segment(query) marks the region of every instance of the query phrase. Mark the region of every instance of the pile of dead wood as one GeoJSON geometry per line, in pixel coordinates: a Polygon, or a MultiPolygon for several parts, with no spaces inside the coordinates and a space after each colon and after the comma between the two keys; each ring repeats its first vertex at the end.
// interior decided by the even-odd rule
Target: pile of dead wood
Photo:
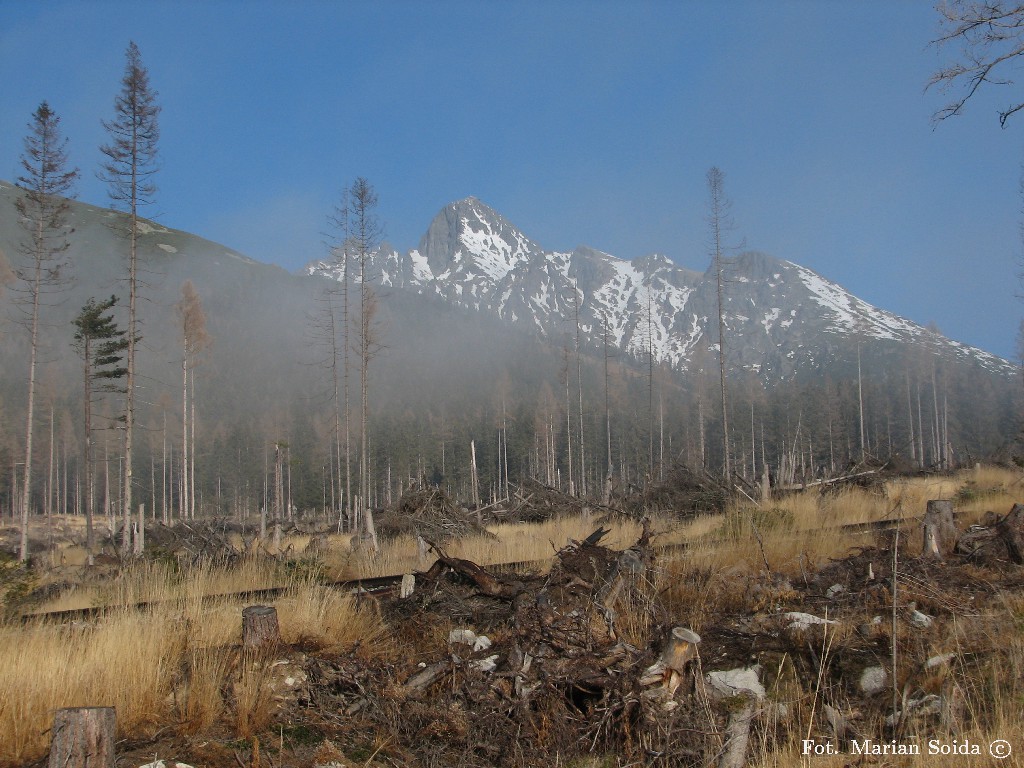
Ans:
{"type": "Polygon", "coordinates": [[[527,478],[519,487],[514,490],[507,502],[500,504],[494,513],[495,518],[503,518],[518,522],[541,522],[561,516],[580,514],[587,505],[584,501],[556,488],[544,484],[532,478],[527,478]]]}
{"type": "Polygon", "coordinates": [[[390,670],[391,683],[375,679],[347,662],[317,667],[313,688],[316,706],[369,720],[366,727],[389,729],[395,749],[409,750],[424,764],[477,766],[526,765],[556,754],[566,759],[596,751],[609,751],[641,760],[654,752],[684,761],[706,753],[707,707],[693,692],[699,687],[695,648],[700,638],[685,628],[670,626],[656,598],[649,530],[632,547],[620,552],[601,546],[604,528],[562,549],[548,575],[503,574],[447,554],[441,546],[432,544],[438,559],[428,571],[418,575],[412,595],[385,606],[389,623],[399,631],[413,658],[423,659],[416,668],[390,670]]]}
{"type": "Polygon", "coordinates": [[[146,549],[151,554],[172,558],[182,565],[195,565],[202,562],[211,562],[228,565],[238,561],[246,552],[246,543],[254,539],[254,533],[247,534],[243,524],[221,518],[221,520],[202,520],[180,521],[172,526],[158,524],[146,526],[146,549]]]}
{"type": "Polygon", "coordinates": [[[407,491],[401,496],[393,507],[384,511],[376,522],[380,538],[389,539],[404,535],[419,537],[425,540],[444,541],[486,532],[478,522],[475,514],[457,504],[443,489],[433,487],[429,488],[415,488],[407,491]]]}
{"type": "Polygon", "coordinates": [[[990,561],[1005,558],[1017,565],[1024,565],[1024,504],[1015,504],[1007,515],[1001,518],[990,511],[982,524],[974,526],[959,534],[953,522],[951,504],[948,513],[945,506],[936,509],[930,508],[931,518],[927,513],[924,526],[924,549],[929,555],[941,557],[944,541],[955,541],[954,552],[968,557],[974,561],[990,561]]]}
{"type": "Polygon", "coordinates": [[[722,511],[731,491],[722,478],[715,477],[703,470],[694,470],[680,462],[670,468],[662,478],[650,483],[646,487],[634,489],[623,501],[623,510],[638,515],[653,513],[663,513],[685,517],[722,511]]]}

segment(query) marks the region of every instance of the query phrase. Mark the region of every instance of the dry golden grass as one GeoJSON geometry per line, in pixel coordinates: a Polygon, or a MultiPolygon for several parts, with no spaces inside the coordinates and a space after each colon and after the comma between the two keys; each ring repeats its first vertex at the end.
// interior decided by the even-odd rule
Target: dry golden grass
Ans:
{"type": "MultiPolygon", "coordinates": [[[[835,527],[849,523],[891,519],[906,521],[908,556],[914,556],[920,548],[916,517],[923,514],[929,499],[953,499],[961,527],[978,521],[987,510],[1002,515],[1024,496],[1024,474],[1017,470],[984,467],[948,477],[913,478],[887,482],[882,489],[849,488],[823,495],[813,491],[779,499],[763,510],[750,504],[733,506],[685,555],[665,562],[667,588],[663,596],[674,618],[699,632],[702,626],[725,611],[749,612],[786,604],[786,585],[765,579],[766,559],[772,573],[795,579],[831,557],[840,557],[855,547],[873,543],[873,534],[836,531],[835,527]]],[[[995,765],[987,746],[996,739],[1008,740],[1017,753],[999,765],[1018,765],[1024,745],[1024,722],[1019,715],[1024,699],[1024,597],[1003,593],[1000,607],[955,625],[948,637],[940,638],[925,655],[957,651],[960,657],[976,655],[985,661],[969,668],[962,662],[951,674],[918,677],[916,685],[932,693],[953,680],[963,695],[965,717],[955,738],[980,745],[981,756],[928,754],[928,738],[938,738],[940,744],[951,744],[955,736],[951,732],[927,737],[906,736],[903,743],[921,744],[923,755],[883,758],[884,765],[946,768],[995,765]]],[[[781,675],[774,696],[790,708],[789,739],[780,745],[765,735],[771,724],[771,711],[763,714],[752,744],[751,765],[760,768],[836,768],[850,764],[851,755],[803,755],[800,741],[812,726],[814,734],[828,732],[820,711],[811,707],[817,701],[813,683],[781,675]]],[[[935,599],[939,585],[916,585],[935,599]]]]}
{"type": "Polygon", "coordinates": [[[124,733],[137,733],[158,722],[165,711],[164,701],[179,663],[185,640],[183,625],[171,615],[115,614],[96,626],[79,628],[33,625],[0,629],[0,762],[15,763],[36,757],[48,746],[48,733],[55,709],[74,706],[116,706],[119,729],[124,733]]]}
{"type": "MultiPolygon", "coordinates": [[[[374,611],[267,558],[251,558],[232,569],[201,567],[181,574],[166,564],[138,564],[106,584],[82,587],[69,597],[45,605],[46,610],[103,605],[112,609],[92,624],[58,628],[41,622],[0,628],[0,764],[22,764],[45,753],[54,709],[69,706],[116,705],[121,735],[140,735],[173,722],[185,732],[198,735],[216,722],[231,722],[240,737],[255,732],[268,717],[264,664],[238,671],[237,645],[242,604],[226,598],[212,602],[203,598],[262,587],[288,586],[286,593],[276,600],[284,642],[316,645],[328,652],[342,652],[358,644],[388,650],[389,632],[374,611]],[[142,600],[157,604],[147,612],[130,612],[127,607],[142,600]]],[[[770,505],[737,504],[721,514],[682,523],[665,518],[652,521],[657,544],[689,543],[686,554],[662,560],[649,588],[624,596],[617,607],[621,630],[634,644],[643,645],[651,628],[653,595],[672,613],[672,620],[699,630],[713,612],[786,602],[783,583],[751,596],[744,589],[768,569],[795,579],[826,561],[872,541],[871,536],[835,530],[846,523],[921,516],[929,499],[953,498],[963,526],[991,510],[1003,515],[1024,491],[1024,475],[1013,470],[982,468],[951,477],[896,480],[872,490],[849,488],[823,495],[814,490],[773,501],[770,505]]],[[[1018,714],[1024,699],[1024,597],[1009,595],[1000,614],[974,624],[971,635],[948,641],[1006,649],[1001,664],[962,680],[968,706],[985,729],[963,736],[984,741],[1003,737],[1024,749],[1024,730],[1018,714]]],[[[451,542],[447,553],[483,564],[514,561],[549,561],[570,540],[582,540],[598,526],[594,520],[581,515],[536,525],[494,525],[491,535],[451,542]]],[[[324,577],[333,578],[395,574],[425,569],[433,558],[422,558],[412,537],[393,541],[375,556],[349,550],[347,536],[331,536],[324,577]]],[[[770,766],[807,764],[796,740],[779,750],[754,756],[754,765],[770,766]]],[[[624,549],[640,536],[640,526],[631,520],[604,525],[612,529],[603,544],[624,549]]],[[[924,757],[928,766],[989,765],[961,757],[924,757]]],[[[832,765],[827,758],[813,757],[815,768],[832,765]]],[[[807,690],[790,692],[797,698],[814,694],[807,690]]]]}
{"type": "MultiPolygon", "coordinates": [[[[57,626],[39,622],[0,628],[0,764],[16,764],[39,756],[46,751],[54,709],[72,706],[116,706],[120,734],[142,735],[168,723],[181,723],[185,732],[200,732],[232,711],[240,736],[247,736],[265,720],[268,697],[263,683],[264,665],[253,663],[232,678],[233,702],[225,702],[221,692],[230,670],[240,632],[242,603],[230,600],[202,601],[205,588],[221,590],[252,570],[233,575],[199,568],[192,578],[176,574],[161,590],[158,577],[169,572],[153,567],[140,569],[133,580],[109,593],[127,605],[140,596],[165,600],[149,611],[114,610],[85,625],[57,626]]],[[[340,652],[360,643],[370,648],[384,643],[388,631],[373,607],[357,605],[352,597],[308,581],[295,581],[283,596],[271,603],[278,609],[284,642],[314,644],[329,652],[340,652]]]]}
{"type": "MultiPolygon", "coordinates": [[[[477,535],[447,542],[443,545],[447,554],[453,557],[468,559],[482,565],[517,562],[541,562],[541,568],[550,563],[557,551],[573,540],[583,540],[597,528],[598,524],[592,516],[577,515],[557,518],[540,523],[500,524],[488,527],[489,536],[477,535]]],[[[432,552],[421,558],[415,537],[402,536],[382,544],[380,552],[374,554],[365,550],[352,551],[346,546],[331,548],[325,559],[329,576],[335,579],[365,578],[405,573],[426,569],[435,560],[432,552]]],[[[624,519],[604,524],[610,531],[601,543],[614,548],[625,548],[635,542],[641,533],[641,525],[635,521],[624,519]]],[[[663,527],[668,528],[670,524],[666,520],[663,527]]]]}
{"type": "Polygon", "coordinates": [[[215,566],[207,563],[180,571],[174,566],[166,562],[143,561],[131,564],[111,579],[97,584],[86,584],[40,605],[33,610],[37,613],[108,606],[129,606],[144,602],[151,603],[186,600],[196,600],[207,596],[226,595],[242,591],[284,586],[292,577],[275,560],[257,557],[247,557],[231,568],[215,566]]]}

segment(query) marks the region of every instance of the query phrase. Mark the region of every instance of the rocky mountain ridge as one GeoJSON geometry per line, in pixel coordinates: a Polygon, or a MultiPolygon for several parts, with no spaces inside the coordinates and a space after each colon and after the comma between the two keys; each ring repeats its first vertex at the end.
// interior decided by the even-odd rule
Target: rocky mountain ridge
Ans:
{"type": "MultiPolygon", "coordinates": [[[[716,280],[712,269],[702,273],[680,267],[658,253],[631,261],[583,246],[569,252],[546,250],[475,196],[449,204],[437,214],[416,248],[404,254],[385,245],[371,256],[371,276],[380,285],[439,297],[450,304],[492,315],[518,327],[528,327],[556,345],[575,334],[577,316],[582,345],[592,349],[602,349],[606,332],[610,347],[643,360],[652,349],[655,359],[683,372],[708,365],[718,346],[716,280]]],[[[767,381],[825,367],[846,357],[851,344],[865,343],[892,351],[911,345],[923,347],[944,358],[977,365],[992,373],[1009,374],[1015,367],[998,356],[949,339],[884,309],[876,308],[808,268],[752,250],[729,260],[725,269],[725,342],[729,367],[745,369],[767,381]]],[[[341,280],[343,259],[313,261],[306,273],[341,280]]],[[[350,260],[352,276],[359,271],[350,260]]]]}

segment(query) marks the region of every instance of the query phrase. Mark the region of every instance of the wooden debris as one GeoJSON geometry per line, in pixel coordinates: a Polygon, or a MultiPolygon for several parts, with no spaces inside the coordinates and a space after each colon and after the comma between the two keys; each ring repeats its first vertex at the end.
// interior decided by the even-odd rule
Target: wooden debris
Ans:
{"type": "Polygon", "coordinates": [[[1005,544],[1009,558],[1014,563],[1019,565],[1024,564],[1024,504],[1015,504],[1009,513],[995,525],[995,531],[1005,544]]]}
{"type": "Polygon", "coordinates": [[[1015,504],[1007,515],[988,527],[973,527],[960,536],[955,545],[955,551],[961,555],[975,556],[987,549],[996,541],[1001,542],[1010,561],[1018,565],[1024,564],[1024,504],[1015,504]]]}
{"type": "Polygon", "coordinates": [[[449,661],[445,660],[428,666],[408,679],[403,686],[406,691],[418,691],[427,687],[437,679],[450,665],[449,661]]]}
{"type": "Polygon", "coordinates": [[[750,735],[751,726],[757,711],[757,700],[754,694],[745,691],[737,695],[741,703],[731,712],[725,732],[725,743],[721,757],[718,763],[718,768],[741,768],[745,765],[750,735]]]}

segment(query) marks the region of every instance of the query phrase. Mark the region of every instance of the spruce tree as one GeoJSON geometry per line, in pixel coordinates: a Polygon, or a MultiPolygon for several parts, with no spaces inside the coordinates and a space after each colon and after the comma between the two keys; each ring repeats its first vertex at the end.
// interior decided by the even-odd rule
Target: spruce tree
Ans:
{"type": "Polygon", "coordinates": [[[152,202],[156,189],[152,179],[157,170],[156,157],[159,136],[157,94],[150,86],[148,71],[143,65],[138,47],[132,41],[126,52],[126,64],[121,91],[115,99],[115,119],[103,122],[111,142],[100,147],[104,158],[99,177],[109,185],[109,194],[114,205],[128,213],[128,288],[129,296],[126,365],[126,393],[124,415],[124,455],[125,467],[122,511],[126,527],[121,549],[127,550],[132,508],[133,458],[133,437],[135,418],[136,345],[139,338],[137,313],[138,291],[138,270],[139,208],[152,202]]]}
{"type": "Polygon", "coordinates": [[[121,382],[128,371],[122,364],[128,345],[125,331],[118,326],[111,311],[118,301],[114,295],[110,298],[98,303],[91,298],[72,322],[75,328],[74,345],[83,361],[83,411],[84,451],[86,474],[85,507],[86,511],[87,550],[91,560],[94,544],[93,522],[95,507],[94,468],[92,434],[92,406],[95,394],[102,392],[124,392],[121,382]]]}
{"type": "Polygon", "coordinates": [[[360,362],[361,409],[360,478],[361,506],[365,531],[375,552],[379,547],[371,508],[370,477],[368,446],[368,402],[369,392],[368,379],[369,363],[380,349],[380,345],[374,320],[377,308],[377,300],[369,279],[370,258],[380,245],[382,234],[382,229],[375,212],[378,200],[376,192],[365,178],[360,177],[355,180],[350,190],[352,248],[359,265],[360,301],[360,319],[358,335],[358,351],[360,362]]]}
{"type": "Polygon", "coordinates": [[[67,142],[61,135],[60,119],[44,100],[33,114],[24,143],[21,165],[24,173],[16,182],[23,192],[14,203],[25,235],[19,246],[21,261],[13,268],[17,281],[15,289],[25,314],[24,327],[28,330],[30,357],[27,390],[26,429],[21,506],[21,533],[19,557],[23,562],[28,556],[28,520],[31,498],[33,459],[33,424],[42,310],[47,303],[47,297],[62,288],[64,257],[73,230],[70,225],[68,196],[79,173],[68,165],[67,142]]]}

